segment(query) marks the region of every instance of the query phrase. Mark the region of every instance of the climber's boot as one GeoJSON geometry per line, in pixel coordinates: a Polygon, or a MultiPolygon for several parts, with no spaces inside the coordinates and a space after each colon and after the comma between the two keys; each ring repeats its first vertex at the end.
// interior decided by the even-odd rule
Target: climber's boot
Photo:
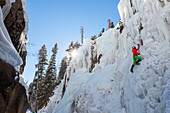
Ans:
{"type": "Polygon", "coordinates": [[[130,71],[131,72],[133,73],[134,64],[133,66],[132,64],[130,71]]]}

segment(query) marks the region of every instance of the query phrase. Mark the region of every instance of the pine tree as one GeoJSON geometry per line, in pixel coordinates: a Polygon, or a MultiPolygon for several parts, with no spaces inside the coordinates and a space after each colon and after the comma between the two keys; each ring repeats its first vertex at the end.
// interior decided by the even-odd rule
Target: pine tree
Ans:
{"type": "Polygon", "coordinates": [[[80,47],[80,43],[78,41],[73,45],[73,49],[78,49],[80,47]]]}
{"type": "Polygon", "coordinates": [[[103,27],[102,29],[102,33],[104,33],[105,29],[103,27]]]}
{"type": "Polygon", "coordinates": [[[60,66],[59,74],[57,80],[57,84],[58,86],[61,82],[61,81],[63,78],[67,68],[67,57],[65,56],[62,60],[60,66]]]}
{"type": "Polygon", "coordinates": [[[49,62],[49,63],[46,73],[44,82],[45,92],[46,90],[45,97],[45,105],[47,105],[48,100],[49,102],[49,97],[50,97],[54,94],[53,91],[56,85],[56,55],[58,51],[57,42],[54,47],[52,49],[52,53],[53,53],[49,62]]]}
{"type": "Polygon", "coordinates": [[[114,28],[115,27],[113,23],[114,22],[111,22],[110,27],[110,28],[114,28]]]}
{"type": "Polygon", "coordinates": [[[71,42],[68,48],[67,50],[66,48],[67,53],[68,51],[69,53],[73,51],[73,42],[71,42]]]}
{"type": "Polygon", "coordinates": [[[91,40],[93,40],[97,39],[96,35],[92,36],[91,35],[91,40]]]}
{"type": "Polygon", "coordinates": [[[44,103],[45,96],[44,98],[45,88],[43,87],[44,77],[45,71],[45,67],[47,64],[47,52],[46,47],[47,46],[43,45],[39,52],[39,60],[38,64],[35,65],[35,66],[37,69],[36,73],[35,71],[35,76],[33,82],[31,86],[32,90],[35,95],[35,109],[37,112],[37,109],[41,109],[43,107],[44,103]]]}
{"type": "Polygon", "coordinates": [[[99,31],[98,37],[101,37],[102,35],[101,31],[100,33],[99,31]]]}
{"type": "Polygon", "coordinates": [[[70,57],[72,52],[72,51],[79,48],[81,46],[79,42],[77,40],[77,42],[73,44],[73,42],[71,42],[71,43],[68,48],[68,49],[65,50],[69,53],[70,57]]]}

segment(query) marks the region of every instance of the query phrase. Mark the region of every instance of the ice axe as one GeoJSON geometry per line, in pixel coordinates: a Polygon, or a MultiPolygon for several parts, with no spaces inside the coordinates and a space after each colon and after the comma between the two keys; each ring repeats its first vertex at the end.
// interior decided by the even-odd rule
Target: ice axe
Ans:
{"type": "Polygon", "coordinates": [[[141,45],[135,42],[133,42],[134,44],[139,45],[141,45]]]}
{"type": "Polygon", "coordinates": [[[139,36],[139,40],[142,46],[143,46],[143,39],[142,41],[141,36],[139,36]]]}

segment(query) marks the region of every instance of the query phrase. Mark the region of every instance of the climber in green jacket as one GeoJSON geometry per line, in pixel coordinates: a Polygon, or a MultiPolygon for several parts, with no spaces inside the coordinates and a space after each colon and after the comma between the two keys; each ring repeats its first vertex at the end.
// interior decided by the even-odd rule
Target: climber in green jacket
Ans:
{"type": "Polygon", "coordinates": [[[130,70],[133,74],[133,69],[135,65],[141,65],[139,63],[142,59],[142,58],[138,56],[138,52],[137,51],[139,50],[140,46],[141,45],[137,44],[138,46],[137,50],[135,46],[132,47],[133,57],[133,63],[130,70]],[[137,60],[137,61],[136,62],[136,60],[137,60]]]}

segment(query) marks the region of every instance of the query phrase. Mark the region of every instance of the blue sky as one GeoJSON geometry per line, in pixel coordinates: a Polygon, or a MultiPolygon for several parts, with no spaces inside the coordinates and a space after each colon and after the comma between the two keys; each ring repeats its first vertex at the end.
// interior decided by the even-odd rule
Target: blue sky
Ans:
{"type": "Polygon", "coordinates": [[[81,41],[80,26],[84,26],[84,38],[89,38],[94,35],[96,35],[97,36],[102,29],[103,28],[107,29],[108,24],[107,21],[109,19],[114,22],[115,26],[118,22],[120,17],[118,11],[117,6],[119,2],[119,0],[48,0],[50,1],[44,0],[27,0],[27,4],[26,4],[29,20],[29,28],[28,35],[29,39],[28,46],[28,52],[25,70],[23,75],[25,79],[29,84],[33,80],[35,72],[35,65],[38,61],[38,52],[43,45],[46,45],[48,52],[47,50],[49,60],[52,53],[51,50],[55,43],[58,43],[58,46],[59,50],[57,55],[57,59],[56,63],[59,65],[62,58],[68,54],[65,51],[71,42],[81,41]]]}

